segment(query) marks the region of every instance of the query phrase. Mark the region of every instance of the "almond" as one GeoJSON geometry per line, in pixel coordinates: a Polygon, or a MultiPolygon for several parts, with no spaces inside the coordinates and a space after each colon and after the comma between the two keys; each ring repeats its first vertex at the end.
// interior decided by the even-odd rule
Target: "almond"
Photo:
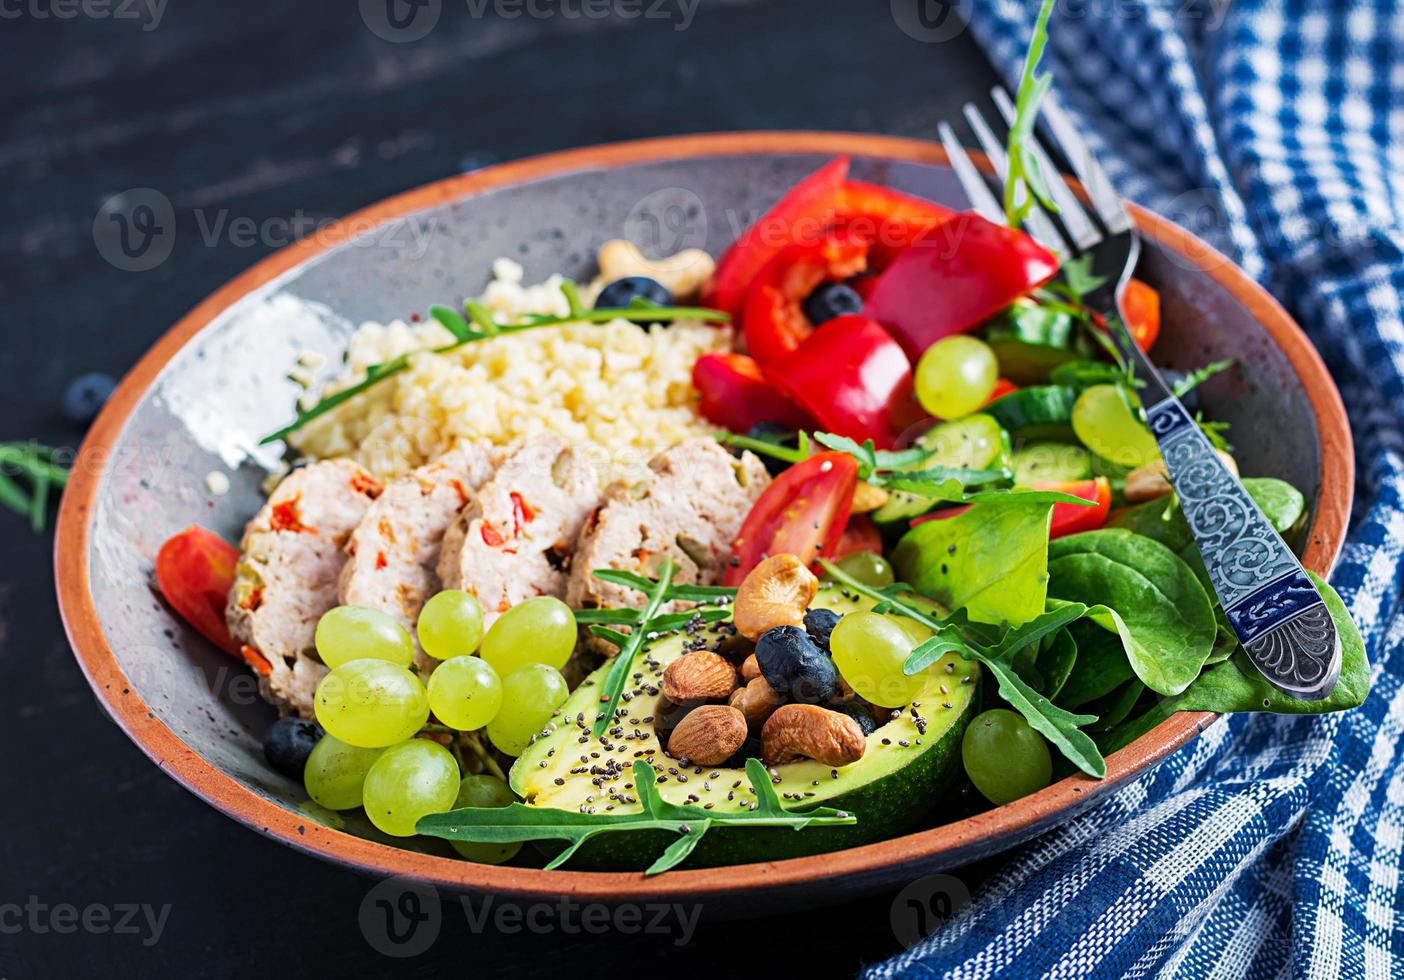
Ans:
{"type": "Polygon", "coordinates": [[[704,766],[716,766],[726,761],[741,747],[747,735],[747,723],[741,712],[734,708],[723,705],[704,705],[689,713],[672,732],[667,744],[669,755],[704,766]]]}
{"type": "Polygon", "coordinates": [[[809,758],[831,767],[847,766],[861,758],[866,748],[866,738],[858,722],[847,715],[814,705],[802,704],[788,704],[777,709],[764,724],[761,736],[764,761],[768,765],[777,765],[803,758],[809,758]]]}
{"type": "Polygon", "coordinates": [[[665,697],[677,704],[689,701],[726,699],[737,685],[737,672],[730,662],[715,653],[701,651],[683,655],[668,665],[662,677],[662,690],[665,697]]]}
{"type": "Polygon", "coordinates": [[[738,631],[748,639],[755,640],[771,628],[784,625],[803,627],[805,614],[818,589],[818,580],[801,559],[793,554],[776,554],[764,560],[749,573],[739,586],[733,610],[733,618],[738,631]]]}

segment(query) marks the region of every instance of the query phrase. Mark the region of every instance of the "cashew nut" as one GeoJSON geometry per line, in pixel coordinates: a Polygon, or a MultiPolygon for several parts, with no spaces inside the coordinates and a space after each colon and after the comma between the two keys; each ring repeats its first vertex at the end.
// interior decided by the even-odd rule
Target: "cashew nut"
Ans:
{"type": "Polygon", "coordinates": [[[777,765],[803,758],[809,758],[831,767],[847,766],[861,758],[866,748],[866,738],[859,723],[848,715],[810,704],[788,704],[777,709],[764,724],[761,735],[763,759],[767,765],[777,765]]]}
{"type": "Polygon", "coordinates": [[[771,556],[752,569],[739,586],[732,615],[738,632],[753,642],[771,628],[784,625],[803,627],[805,611],[817,592],[818,580],[802,561],[793,554],[783,553],[771,556]]]}
{"type": "Polygon", "coordinates": [[[856,514],[868,513],[877,510],[887,503],[890,495],[887,491],[864,480],[860,480],[856,485],[852,502],[851,513],[856,514]]]}
{"type": "Polygon", "coordinates": [[[744,686],[733,691],[728,704],[742,713],[749,726],[756,727],[763,725],[773,712],[781,706],[783,700],[771,687],[764,677],[759,676],[752,679],[744,686]]]}
{"type": "MultiPolygon", "coordinates": [[[[1168,472],[1164,460],[1154,460],[1131,471],[1126,478],[1123,492],[1127,501],[1133,503],[1145,502],[1170,494],[1173,489],[1168,479],[1168,472]]],[[[1215,450],[1232,474],[1237,476],[1239,472],[1235,461],[1232,456],[1221,450],[1215,450]]]]}
{"type": "Polygon", "coordinates": [[[647,259],[636,246],[625,240],[617,239],[606,242],[599,250],[597,256],[601,280],[605,283],[630,276],[648,276],[668,289],[678,301],[694,298],[715,268],[715,262],[707,252],[696,248],[683,250],[667,258],[655,260],[647,259]]]}

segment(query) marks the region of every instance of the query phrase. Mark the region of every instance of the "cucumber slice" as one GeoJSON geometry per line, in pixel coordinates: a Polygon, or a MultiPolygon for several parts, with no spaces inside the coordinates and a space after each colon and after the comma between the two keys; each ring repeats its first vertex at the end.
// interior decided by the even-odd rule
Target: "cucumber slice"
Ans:
{"type": "Polygon", "coordinates": [[[996,355],[1001,375],[1023,386],[1046,381],[1053,368],[1086,357],[1086,352],[1078,349],[1074,318],[1064,311],[1041,306],[1028,300],[1019,300],[990,322],[985,329],[985,339],[996,355]]]}
{"type": "Polygon", "coordinates": [[[1051,372],[1063,365],[1078,361],[1080,355],[1075,351],[1049,345],[1027,343],[1011,337],[992,335],[986,338],[998,362],[1000,375],[1020,385],[1036,384],[1048,380],[1051,372]]]}
{"type": "Polygon", "coordinates": [[[1012,462],[1015,486],[1024,486],[1053,481],[1064,482],[1091,478],[1093,474],[1091,453],[1079,446],[1053,442],[1032,442],[1013,454],[1012,462]]]}
{"type": "Polygon", "coordinates": [[[1078,392],[1070,387],[1058,385],[1045,385],[1022,388],[1007,395],[988,405],[984,410],[1006,429],[1015,432],[1036,427],[1038,432],[1060,431],[1062,427],[1070,427],[1073,407],[1077,399],[1078,392]]]}
{"type": "MultiPolygon", "coordinates": [[[[917,440],[917,444],[930,451],[913,469],[923,469],[941,466],[968,469],[1008,469],[1011,465],[1011,452],[1008,434],[991,416],[983,414],[975,414],[960,419],[938,424],[917,440]]],[[[904,491],[892,491],[887,502],[869,515],[880,528],[902,524],[931,510],[937,503],[935,499],[904,491]]]]}

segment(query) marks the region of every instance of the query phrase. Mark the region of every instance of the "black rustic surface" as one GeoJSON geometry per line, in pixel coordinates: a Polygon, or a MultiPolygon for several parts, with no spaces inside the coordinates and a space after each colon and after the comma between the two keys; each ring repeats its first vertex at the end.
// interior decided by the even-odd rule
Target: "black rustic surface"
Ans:
{"type": "MultiPolygon", "coordinates": [[[[887,4],[837,0],[706,0],[685,25],[678,1],[642,3],[668,18],[582,17],[581,0],[548,17],[532,16],[521,2],[445,2],[435,29],[413,43],[389,43],[368,28],[355,3],[189,0],[151,6],[152,0],[27,0],[6,6],[0,25],[0,316],[1,440],[32,438],[72,447],[82,434],[59,414],[60,395],[71,376],[93,370],[119,375],[187,308],[278,245],[283,220],[328,218],[465,167],[591,143],[665,134],[735,129],[833,129],[925,136],[989,83],[988,69],[967,35],[939,42],[943,29],[900,28],[887,4]],[[92,223],[102,202],[117,191],[154,187],[172,200],[180,231],[171,257],[152,271],[120,271],[95,248],[92,223]],[[274,225],[253,240],[201,233],[220,215],[274,225]],[[141,15],[96,17],[103,10],[141,15]]],[[[51,584],[50,539],[0,511],[0,721],[5,801],[0,828],[0,978],[108,975],[310,976],[393,970],[402,975],[557,975],[606,972],[663,976],[844,975],[896,951],[890,896],[815,912],[703,928],[685,946],[672,935],[593,935],[548,922],[545,934],[473,931],[453,904],[431,950],[409,960],[384,959],[364,937],[357,914],[372,882],[281,847],[224,817],[169,780],[112,725],[90,694],[62,635],[51,584]],[[114,930],[127,902],[170,908],[158,941],[114,930]],[[108,907],[112,921],[70,924],[55,905],[108,907]]]]}

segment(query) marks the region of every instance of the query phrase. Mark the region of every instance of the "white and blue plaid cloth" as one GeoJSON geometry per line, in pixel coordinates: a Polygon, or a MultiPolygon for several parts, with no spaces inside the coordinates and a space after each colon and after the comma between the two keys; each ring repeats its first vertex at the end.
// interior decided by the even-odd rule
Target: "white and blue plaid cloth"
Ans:
{"type": "MultiPolygon", "coordinates": [[[[1133,975],[1295,977],[1404,976],[1404,685],[1404,615],[1397,607],[1404,555],[1404,0],[1060,0],[1044,67],[1054,72],[1056,89],[1125,196],[1193,227],[1255,276],[1298,318],[1320,350],[1344,394],[1358,458],[1357,506],[1347,544],[1332,579],[1362,629],[1375,673],[1368,702],[1352,712],[1318,717],[1238,716],[1221,723],[1101,806],[1024,847],[978,889],[966,910],[931,938],[870,971],[870,977],[1133,975]]],[[[1034,0],[976,0],[970,25],[1007,79],[1016,79],[1039,4],[1034,0]]]]}

